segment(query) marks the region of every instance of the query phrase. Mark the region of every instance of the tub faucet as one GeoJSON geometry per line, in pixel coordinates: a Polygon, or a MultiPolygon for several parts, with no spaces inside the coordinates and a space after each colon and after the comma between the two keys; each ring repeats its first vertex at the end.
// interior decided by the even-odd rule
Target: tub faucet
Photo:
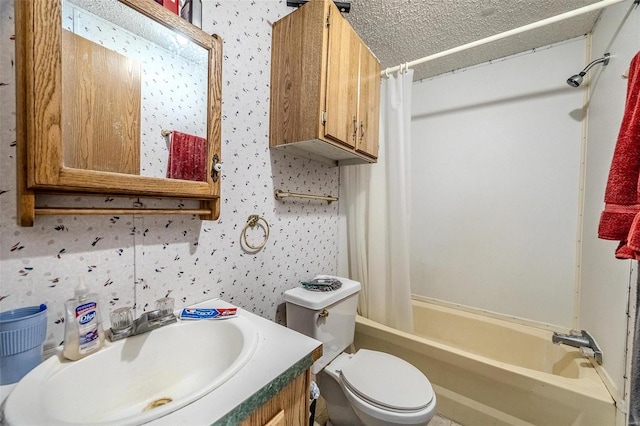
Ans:
{"type": "Polygon", "coordinates": [[[552,337],[552,342],[555,344],[563,344],[578,348],[580,349],[580,353],[584,356],[596,358],[595,359],[598,364],[602,364],[603,360],[602,361],[603,354],[599,347],[591,335],[587,331],[583,330],[582,331],[572,330],[570,334],[563,334],[555,332],[552,337]]]}

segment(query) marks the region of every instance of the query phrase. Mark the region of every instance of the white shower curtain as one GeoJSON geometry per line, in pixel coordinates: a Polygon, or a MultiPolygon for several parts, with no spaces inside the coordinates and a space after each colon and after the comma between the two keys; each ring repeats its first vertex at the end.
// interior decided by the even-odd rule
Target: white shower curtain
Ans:
{"type": "Polygon", "coordinates": [[[359,311],[363,316],[397,329],[409,332],[413,331],[411,303],[409,238],[410,214],[410,160],[411,90],[413,70],[383,79],[381,93],[380,144],[378,163],[370,165],[347,166],[342,168],[342,182],[346,207],[349,268],[351,278],[361,282],[363,286],[359,301],[359,311]]]}

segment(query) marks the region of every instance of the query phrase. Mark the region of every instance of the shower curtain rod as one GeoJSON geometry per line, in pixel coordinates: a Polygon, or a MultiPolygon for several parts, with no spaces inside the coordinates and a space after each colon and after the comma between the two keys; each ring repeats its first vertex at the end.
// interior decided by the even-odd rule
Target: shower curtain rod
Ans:
{"type": "MultiPolygon", "coordinates": [[[[385,69],[380,73],[383,75],[411,67],[437,59],[475,47],[528,31],[534,29],[597,10],[622,2],[627,0],[603,0],[596,3],[567,12],[526,25],[494,35],[450,49],[390,68],[385,69]]],[[[634,0],[634,4],[638,4],[638,0],[634,0]]]]}

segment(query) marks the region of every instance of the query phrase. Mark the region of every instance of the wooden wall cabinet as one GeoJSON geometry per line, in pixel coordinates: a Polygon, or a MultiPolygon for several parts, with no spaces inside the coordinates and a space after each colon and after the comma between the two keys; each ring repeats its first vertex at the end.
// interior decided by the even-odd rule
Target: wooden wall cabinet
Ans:
{"type": "Polygon", "coordinates": [[[380,86],[380,65],[377,59],[362,41],[331,0],[312,0],[273,24],[271,80],[270,146],[333,165],[344,165],[376,162],[378,154],[380,86]]]}
{"type": "MultiPolygon", "coordinates": [[[[62,51],[63,40],[69,40],[68,31],[62,29],[62,0],[16,1],[16,63],[18,223],[23,226],[32,226],[36,214],[91,214],[162,213],[199,214],[202,219],[217,219],[220,207],[220,181],[212,166],[221,161],[221,84],[222,40],[218,37],[209,35],[164,8],[152,0],[119,0],[123,4],[140,13],[141,24],[158,23],[176,32],[205,50],[202,54],[204,63],[203,73],[208,76],[205,86],[206,111],[202,112],[206,125],[207,152],[206,165],[208,172],[207,181],[193,181],[140,175],[139,135],[131,135],[121,140],[107,140],[111,133],[99,119],[100,109],[80,117],[73,117],[81,129],[76,132],[63,132],[68,126],[69,117],[63,117],[64,99],[86,99],[87,104],[92,104],[97,97],[117,99],[130,96],[124,111],[110,122],[123,123],[122,127],[131,130],[140,122],[140,93],[133,90],[117,93],[93,80],[85,75],[74,75],[80,93],[76,94],[71,90],[62,91],[65,67],[76,66],[62,60],[73,50],[62,51]],[[140,197],[184,198],[200,200],[200,208],[185,210],[172,210],[64,208],[37,208],[36,196],[42,193],[121,195],[140,197]],[[102,138],[98,146],[88,147],[87,141],[93,138],[102,138]],[[109,164],[105,170],[94,165],[101,162],[109,164]],[[85,157],[93,157],[99,161],[87,162],[85,157]]],[[[76,42],[77,50],[85,54],[89,48],[97,55],[98,47],[88,48],[76,42]]],[[[112,64],[120,60],[112,57],[103,62],[112,64]]],[[[97,78],[110,79],[110,72],[97,78]]],[[[137,71],[128,69],[133,75],[137,71]]]]}
{"type": "Polygon", "coordinates": [[[246,419],[240,423],[240,426],[296,426],[307,425],[309,421],[309,399],[310,371],[306,370],[269,400],[261,407],[256,410],[246,419]]]}

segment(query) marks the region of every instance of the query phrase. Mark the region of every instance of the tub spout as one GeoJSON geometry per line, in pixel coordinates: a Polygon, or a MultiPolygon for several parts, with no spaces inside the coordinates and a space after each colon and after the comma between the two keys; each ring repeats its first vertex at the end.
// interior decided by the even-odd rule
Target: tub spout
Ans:
{"type": "Polygon", "coordinates": [[[563,344],[582,349],[581,350],[581,354],[588,356],[594,357],[598,364],[602,364],[602,352],[592,336],[587,331],[584,330],[580,331],[574,331],[570,334],[563,334],[554,332],[552,339],[553,344],[563,344]]]}
{"type": "Polygon", "coordinates": [[[552,342],[556,344],[565,344],[570,346],[579,348],[582,347],[589,347],[590,345],[589,339],[585,337],[582,333],[578,332],[580,334],[563,334],[554,332],[552,339],[552,342]]]}

